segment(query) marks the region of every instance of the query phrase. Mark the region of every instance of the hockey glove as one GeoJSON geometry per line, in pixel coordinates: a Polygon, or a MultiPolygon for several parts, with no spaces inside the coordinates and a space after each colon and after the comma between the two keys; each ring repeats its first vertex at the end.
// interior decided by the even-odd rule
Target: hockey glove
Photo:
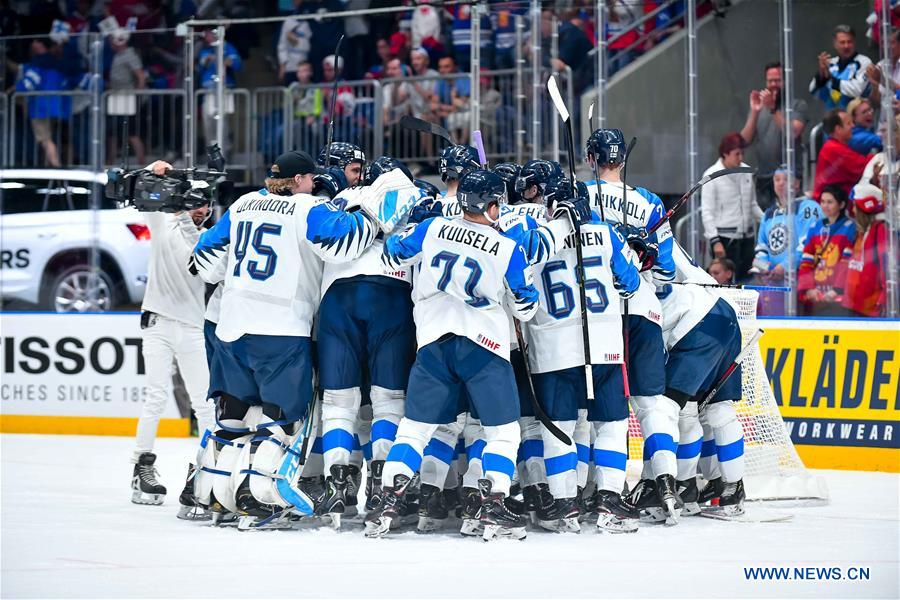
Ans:
{"type": "Polygon", "coordinates": [[[589,202],[586,198],[578,198],[562,200],[556,202],[552,215],[554,219],[568,217],[573,226],[577,226],[587,223],[591,221],[591,210],[589,202]]]}
{"type": "Polygon", "coordinates": [[[627,226],[622,233],[629,245],[635,252],[641,265],[640,272],[649,271],[655,263],[658,256],[659,249],[655,234],[648,237],[645,228],[641,227],[627,226]]]}
{"type": "Polygon", "coordinates": [[[415,223],[420,223],[430,218],[441,216],[443,207],[441,201],[434,201],[429,198],[419,203],[410,211],[407,222],[412,224],[415,223]]]}
{"type": "Polygon", "coordinates": [[[330,167],[323,173],[316,174],[313,179],[314,184],[312,194],[315,196],[323,196],[332,199],[340,192],[347,187],[347,181],[342,169],[335,167],[330,167]]]}

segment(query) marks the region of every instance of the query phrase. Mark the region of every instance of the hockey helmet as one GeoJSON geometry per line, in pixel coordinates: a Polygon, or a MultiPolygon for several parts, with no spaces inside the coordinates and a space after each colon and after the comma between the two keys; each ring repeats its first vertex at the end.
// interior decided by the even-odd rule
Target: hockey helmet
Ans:
{"type": "Polygon", "coordinates": [[[320,167],[326,167],[336,165],[343,169],[350,163],[357,162],[365,166],[366,156],[362,149],[357,145],[344,142],[332,142],[330,146],[330,151],[327,155],[325,146],[320,151],[317,158],[317,162],[320,167]]]}
{"type": "Polygon", "coordinates": [[[413,177],[407,166],[401,161],[395,158],[386,156],[381,156],[366,166],[363,176],[363,185],[370,185],[381,175],[396,169],[400,170],[412,181],[413,177]]]}
{"type": "MultiPolygon", "coordinates": [[[[546,206],[551,207],[559,201],[568,199],[572,197],[572,185],[570,179],[563,177],[555,177],[546,184],[543,195],[543,199],[546,206]]],[[[576,183],[576,188],[578,193],[578,197],[584,200],[588,200],[588,190],[584,183],[580,181],[576,183]]]]}
{"type": "Polygon", "coordinates": [[[601,166],[609,165],[616,166],[623,163],[626,157],[627,149],[623,132],[619,129],[597,129],[591,134],[586,143],[586,156],[593,156],[596,163],[601,166]]]}
{"type": "MultiPolygon", "coordinates": [[[[563,175],[561,168],[558,163],[542,159],[532,159],[525,163],[520,172],[515,184],[515,191],[520,195],[533,185],[537,185],[541,195],[547,183],[555,177],[562,177],[563,175]]],[[[529,199],[523,197],[524,200],[533,200],[529,199]]]]}
{"type": "Polygon", "coordinates": [[[508,202],[511,204],[517,204],[522,200],[520,194],[515,189],[515,183],[522,169],[520,165],[510,162],[505,163],[500,163],[496,165],[491,169],[494,173],[498,174],[505,183],[507,188],[508,202]]]}
{"type": "Polygon", "coordinates": [[[506,185],[499,175],[490,171],[478,169],[464,175],[457,191],[457,199],[463,211],[470,213],[485,214],[492,204],[505,204],[507,199],[506,185]]]}
{"type": "Polygon", "coordinates": [[[883,212],[885,209],[882,190],[873,184],[867,183],[860,183],[853,187],[851,191],[850,198],[857,210],[867,214],[877,214],[883,212]]]}
{"type": "Polygon", "coordinates": [[[439,170],[442,181],[456,180],[460,179],[467,173],[480,168],[479,156],[476,148],[466,145],[453,145],[443,149],[440,156],[439,170]]]}
{"type": "Polygon", "coordinates": [[[434,185],[427,181],[420,179],[415,179],[413,182],[418,188],[424,191],[427,195],[433,199],[437,199],[440,195],[439,189],[434,185]]]}

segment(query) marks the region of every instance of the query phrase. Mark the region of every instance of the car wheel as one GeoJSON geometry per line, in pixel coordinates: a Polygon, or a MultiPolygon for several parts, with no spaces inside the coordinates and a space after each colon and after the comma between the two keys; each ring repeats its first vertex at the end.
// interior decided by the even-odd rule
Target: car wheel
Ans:
{"type": "Polygon", "coordinates": [[[48,309],[62,313],[107,312],[115,306],[115,288],[110,276],[100,269],[94,276],[89,265],[75,265],[64,270],[55,276],[48,287],[45,305],[48,309]]]}

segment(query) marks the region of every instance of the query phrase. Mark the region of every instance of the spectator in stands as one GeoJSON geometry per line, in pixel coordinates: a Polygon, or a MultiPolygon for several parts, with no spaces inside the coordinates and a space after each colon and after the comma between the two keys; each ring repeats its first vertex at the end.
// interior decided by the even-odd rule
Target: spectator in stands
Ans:
{"type": "Polygon", "coordinates": [[[422,46],[425,41],[430,38],[434,40],[440,39],[441,35],[441,18],[440,14],[436,8],[432,6],[423,4],[415,7],[411,17],[411,43],[414,48],[422,46]]]}
{"type": "MultiPolygon", "coordinates": [[[[770,285],[782,285],[787,268],[797,268],[808,232],[814,223],[821,218],[820,206],[814,200],[804,195],[797,196],[800,186],[800,178],[798,172],[793,175],[794,198],[793,203],[793,214],[789,217],[786,212],[788,171],[786,165],[775,171],[774,182],[777,202],[765,212],[759,229],[752,272],[756,273],[763,283],[770,285]]],[[[784,315],[784,293],[760,293],[760,315],[784,315]]]]}
{"type": "MultiPolygon", "coordinates": [[[[364,75],[369,64],[373,40],[371,35],[370,18],[365,15],[356,15],[344,18],[345,40],[346,50],[341,50],[346,62],[346,71],[345,78],[349,80],[361,79],[364,75]]],[[[370,9],[371,0],[347,0],[345,11],[370,9]]]]}
{"type": "Polygon", "coordinates": [[[410,47],[409,38],[406,33],[398,31],[391,35],[390,40],[390,48],[391,56],[400,59],[401,64],[406,64],[409,58],[410,47]]]}
{"type": "MultiPolygon", "coordinates": [[[[859,184],[868,183],[880,187],[884,187],[881,180],[882,172],[886,177],[887,173],[885,167],[885,152],[883,151],[876,154],[869,156],[869,160],[858,182],[859,184]]],[[[897,158],[900,147],[900,114],[894,118],[893,130],[894,138],[894,156],[893,173],[896,178],[900,174],[900,160],[897,158]]]]}
{"type": "Polygon", "coordinates": [[[298,66],[296,73],[298,87],[293,94],[295,123],[294,137],[296,146],[314,152],[322,145],[321,141],[323,105],[323,88],[313,88],[308,85],[312,83],[313,71],[312,66],[307,60],[298,66]]]}
{"type": "Polygon", "coordinates": [[[891,114],[892,101],[897,99],[897,93],[900,88],[900,29],[894,29],[890,37],[890,58],[881,60],[878,64],[871,64],[866,67],[866,73],[870,88],[870,93],[869,97],[873,104],[880,106],[883,113],[882,122],[885,114],[891,114]],[[882,71],[890,74],[889,81],[882,81],[882,71]]]}
{"type": "Polygon", "coordinates": [[[868,83],[866,72],[872,60],[856,51],[854,30],[848,25],[841,24],[835,27],[833,34],[834,48],[837,54],[834,58],[824,51],[818,55],[818,69],[809,86],[810,93],[819,98],[830,109],[837,107],[845,108],[852,98],[860,97],[867,93],[868,83]]]}
{"type": "MultiPolygon", "coordinates": [[[[28,96],[27,104],[28,116],[35,141],[42,149],[47,167],[61,167],[55,132],[59,127],[59,121],[68,117],[70,113],[70,102],[67,97],[47,94],[28,96]]],[[[16,84],[16,90],[23,92],[47,92],[60,91],[66,89],[65,80],[58,60],[50,51],[54,43],[46,37],[32,40],[30,47],[31,57],[28,63],[22,66],[21,75],[16,84]]]]}
{"type": "Polygon", "coordinates": [[[495,152],[499,140],[498,131],[498,112],[501,107],[502,99],[500,92],[492,85],[492,78],[483,73],[480,76],[480,128],[483,132],[484,142],[488,152],[495,152]]]}
{"type": "MultiPolygon", "coordinates": [[[[204,31],[204,43],[199,51],[197,60],[200,86],[211,91],[203,96],[203,124],[205,140],[207,144],[218,142],[223,152],[227,155],[228,139],[227,127],[223,128],[223,139],[217,140],[217,123],[216,119],[217,107],[215,93],[218,69],[217,64],[217,44],[224,43],[223,51],[225,72],[225,79],[224,83],[227,88],[232,88],[236,87],[235,73],[241,69],[242,65],[240,56],[234,47],[228,42],[223,40],[219,43],[216,39],[216,30],[211,28],[204,31]]],[[[227,125],[226,115],[234,112],[234,97],[230,94],[226,93],[224,104],[221,108],[223,127],[227,125]]]]}
{"type": "Polygon", "coordinates": [[[388,39],[381,38],[376,41],[376,52],[381,62],[371,67],[365,75],[365,79],[380,79],[385,76],[386,65],[393,57],[388,39]]]}
{"type": "Polygon", "coordinates": [[[735,265],[729,258],[715,258],[710,264],[707,271],[716,281],[719,285],[730,285],[735,283],[735,265]]]}
{"type": "Polygon", "coordinates": [[[853,122],[852,133],[848,144],[851,149],[865,156],[874,151],[880,152],[882,148],[882,138],[873,131],[875,113],[872,104],[868,98],[856,98],[848,104],[847,111],[853,122]]]}
{"type": "Polygon", "coordinates": [[[847,276],[847,268],[856,237],[856,223],[846,215],[847,195],[840,187],[826,185],[820,197],[820,205],[824,218],[816,222],[809,231],[798,271],[798,294],[800,313],[804,315],[827,316],[845,316],[848,312],[842,305],[847,276]]]}
{"type": "MultiPolygon", "coordinates": [[[[744,281],[752,264],[754,253],[755,231],[763,213],[756,201],[752,173],[723,176],[713,180],[701,188],[701,211],[704,230],[713,258],[729,258],[736,267],[735,275],[738,281],[744,281]]],[[[726,168],[748,166],[743,160],[744,139],[736,132],[725,135],[719,144],[719,159],[705,171],[704,175],[726,168]]]]}
{"type": "MultiPolygon", "coordinates": [[[[310,45],[309,59],[314,68],[315,80],[319,81],[324,78],[324,59],[328,56],[333,54],[337,41],[344,32],[344,20],[336,18],[325,18],[323,19],[313,19],[309,21],[312,34],[310,45]]],[[[345,0],[304,0],[300,9],[305,13],[339,12],[345,10],[345,0]]]]}
{"type": "Polygon", "coordinates": [[[516,45],[516,19],[525,15],[527,8],[515,2],[501,2],[492,6],[490,14],[493,36],[494,58],[494,66],[498,69],[510,69],[515,68],[516,45]]]}
{"type": "MultiPolygon", "coordinates": [[[[574,94],[578,94],[586,88],[593,75],[593,62],[588,58],[588,54],[593,48],[593,44],[582,29],[583,23],[580,18],[578,11],[567,11],[558,27],[558,58],[549,58],[549,64],[553,70],[563,72],[567,67],[572,70],[574,94]]],[[[552,36],[553,11],[545,9],[542,13],[542,36],[547,37],[552,36]]],[[[551,47],[548,40],[546,47],[551,47]]]]}
{"type": "Polygon", "coordinates": [[[885,316],[887,282],[886,282],[888,250],[887,229],[884,212],[885,208],[882,191],[874,185],[864,183],[853,187],[852,195],[858,232],[849,264],[843,305],[855,315],[865,317],[878,317],[885,316]]]}
{"type": "Polygon", "coordinates": [[[627,0],[607,0],[607,8],[608,16],[605,34],[607,38],[609,57],[606,74],[610,77],[637,57],[639,49],[635,46],[639,38],[639,29],[635,28],[634,24],[642,15],[642,8],[637,4],[627,0]]]}
{"type": "MultiPolygon", "coordinates": [[[[140,122],[138,118],[138,109],[140,97],[134,94],[116,93],[108,96],[107,109],[108,156],[111,163],[116,163],[117,150],[119,143],[118,139],[127,123],[129,144],[134,151],[138,164],[143,165],[146,161],[145,149],[140,130],[140,122]]],[[[128,44],[130,35],[126,29],[119,29],[110,36],[110,43],[114,53],[108,76],[108,89],[117,92],[124,92],[146,88],[146,77],[141,59],[136,50],[128,44]]]]}
{"type": "MultiPolygon", "coordinates": [[[[740,134],[747,145],[752,144],[756,154],[757,174],[756,179],[757,201],[764,211],[776,201],[772,182],[774,172],[783,161],[784,132],[783,87],[783,69],[780,62],[772,62],[764,66],[765,89],[750,91],[748,115],[740,134]]],[[[795,98],[792,103],[792,119],[791,124],[797,148],[807,121],[807,105],[805,101],[795,98]]]]}
{"type": "MultiPolygon", "coordinates": [[[[337,97],[335,103],[335,139],[353,139],[351,128],[355,102],[353,91],[349,86],[339,84],[337,88],[337,97]]],[[[335,56],[332,54],[324,58],[322,62],[323,79],[325,83],[332,83],[336,78],[335,63],[335,56]]],[[[325,125],[331,120],[330,111],[331,104],[332,86],[329,85],[321,89],[322,93],[322,120],[325,125]]],[[[343,67],[343,58],[339,58],[338,67],[343,67]]]]}
{"type": "MultiPolygon", "coordinates": [[[[468,4],[457,4],[446,8],[451,18],[451,32],[452,52],[457,64],[464,69],[468,69],[471,61],[472,33],[471,12],[473,7],[468,4]]],[[[490,17],[485,11],[480,20],[480,37],[481,65],[490,68],[493,63],[493,54],[491,46],[492,34],[490,17]]]]}
{"type": "Polygon", "coordinates": [[[843,109],[833,109],[825,115],[823,122],[824,131],[829,137],[823,145],[818,156],[814,184],[813,197],[817,199],[826,185],[837,185],[847,192],[859,181],[868,161],[868,157],[855,152],[848,144],[852,136],[853,128],[853,122],[849,114],[843,109]]]}
{"type": "Polygon", "coordinates": [[[414,92],[411,84],[404,81],[395,81],[404,77],[404,67],[399,58],[395,58],[387,63],[386,79],[395,80],[385,84],[382,89],[383,107],[384,114],[383,121],[387,136],[391,137],[398,127],[399,121],[402,116],[410,114],[411,110],[411,97],[414,92]]]}
{"type": "MultiPolygon", "coordinates": [[[[469,99],[471,94],[470,79],[465,77],[459,77],[438,80],[435,93],[432,102],[432,110],[437,117],[446,120],[446,126],[455,136],[457,142],[463,144],[467,143],[469,131],[469,99]]],[[[446,76],[457,74],[458,70],[454,58],[450,56],[445,56],[439,60],[438,67],[439,74],[446,76]]]]}
{"type": "MultiPolygon", "coordinates": [[[[277,49],[279,65],[278,74],[279,81],[284,85],[288,85],[296,80],[296,74],[299,64],[308,61],[312,31],[308,21],[289,18],[282,23],[277,49]]],[[[295,14],[299,9],[303,0],[293,0],[295,14]]]]}
{"type": "MultiPolygon", "coordinates": [[[[411,51],[412,74],[415,79],[410,81],[410,103],[413,116],[432,122],[437,122],[437,117],[433,111],[431,102],[434,97],[437,86],[437,79],[428,79],[422,80],[416,78],[427,77],[437,78],[438,74],[434,69],[429,68],[429,54],[424,48],[418,47],[411,51]]],[[[434,136],[424,132],[420,132],[419,143],[423,156],[434,156],[434,136]]]]}

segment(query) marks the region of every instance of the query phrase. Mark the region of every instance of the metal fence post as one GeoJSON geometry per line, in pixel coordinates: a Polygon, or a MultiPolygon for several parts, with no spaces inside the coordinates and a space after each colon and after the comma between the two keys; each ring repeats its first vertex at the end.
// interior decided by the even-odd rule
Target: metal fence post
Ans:
{"type": "Polygon", "coordinates": [[[533,160],[540,157],[541,135],[541,124],[540,120],[542,103],[541,66],[541,37],[540,33],[541,21],[541,4],[539,0],[531,0],[531,49],[532,71],[532,126],[531,139],[532,149],[531,156],[533,160]]]}
{"type": "Polygon", "coordinates": [[[185,95],[184,108],[183,155],[185,167],[193,165],[194,150],[196,139],[195,123],[196,107],[194,91],[194,75],[195,71],[194,58],[194,28],[189,25],[185,36],[184,49],[184,91],[185,95]]]}
{"type": "Polygon", "coordinates": [[[523,164],[524,148],[526,132],[524,128],[525,118],[524,112],[525,108],[524,80],[523,82],[525,61],[523,50],[525,21],[522,16],[516,16],[516,41],[515,62],[516,66],[515,81],[515,101],[516,105],[515,112],[515,160],[517,164],[523,164]]]}
{"type": "Polygon", "coordinates": [[[605,122],[606,68],[606,62],[607,44],[605,32],[605,8],[606,4],[605,0],[597,0],[596,7],[596,23],[595,27],[598,39],[597,47],[596,68],[597,77],[596,81],[597,93],[597,104],[594,112],[597,116],[597,120],[598,128],[605,128],[605,122]]]}
{"type": "Polygon", "coordinates": [[[480,76],[481,46],[480,42],[481,32],[481,5],[477,3],[471,7],[470,22],[471,43],[470,60],[470,131],[474,131],[480,129],[480,76]]]}
{"type": "MultiPolygon", "coordinates": [[[[686,179],[686,188],[691,186],[698,176],[698,73],[697,69],[698,65],[696,31],[696,0],[687,0],[686,10],[687,14],[687,70],[687,96],[688,118],[687,134],[688,138],[688,157],[686,179]]],[[[690,220],[688,240],[688,245],[692,256],[698,256],[699,246],[697,223],[697,212],[692,210],[685,216],[690,220]]]]}
{"type": "Polygon", "coordinates": [[[791,124],[793,117],[792,105],[793,99],[793,82],[792,11],[791,0],[782,0],[781,4],[782,14],[782,36],[784,91],[783,105],[784,109],[784,154],[787,171],[786,211],[788,223],[787,267],[785,271],[785,285],[790,288],[785,308],[787,316],[795,316],[797,311],[796,274],[795,248],[799,242],[795,225],[796,221],[790,217],[794,214],[794,181],[796,177],[795,168],[795,140],[791,124]]]}

